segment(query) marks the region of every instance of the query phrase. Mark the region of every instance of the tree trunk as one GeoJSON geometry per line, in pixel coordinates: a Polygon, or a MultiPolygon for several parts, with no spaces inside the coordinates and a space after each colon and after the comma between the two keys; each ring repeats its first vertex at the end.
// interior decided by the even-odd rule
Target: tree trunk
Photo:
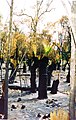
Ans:
{"type": "Polygon", "coordinates": [[[31,83],[31,92],[34,93],[36,92],[36,70],[33,65],[31,68],[31,79],[30,77],[31,83]]]}
{"type": "Polygon", "coordinates": [[[11,71],[9,79],[9,83],[14,83],[14,82],[16,75],[17,70],[15,68],[13,64],[14,63],[10,63],[11,67],[11,71]]]}
{"type": "Polygon", "coordinates": [[[5,84],[4,93],[5,93],[4,96],[4,119],[8,119],[8,73],[9,61],[10,55],[9,57],[10,53],[10,45],[11,41],[12,27],[12,17],[13,13],[12,15],[13,11],[13,8],[14,0],[11,0],[10,12],[10,16],[9,27],[9,32],[8,45],[7,59],[6,66],[6,70],[4,84],[5,84]]]}
{"type": "Polygon", "coordinates": [[[70,83],[70,66],[69,64],[68,73],[66,78],[66,82],[69,83],[70,83]]]}
{"type": "Polygon", "coordinates": [[[23,73],[26,73],[26,65],[27,64],[23,63],[23,73]]]}
{"type": "Polygon", "coordinates": [[[47,69],[48,78],[46,79],[48,79],[47,82],[47,86],[50,86],[51,84],[52,71],[53,71],[52,66],[53,65],[49,65],[47,69]]]}
{"type": "Polygon", "coordinates": [[[76,101],[76,1],[74,1],[72,2],[71,15],[71,21],[72,33],[71,48],[71,64],[70,79],[71,88],[70,95],[70,116],[71,120],[76,120],[76,110],[75,112],[76,108],[75,109],[76,105],[75,107],[76,101]]]}
{"type": "Polygon", "coordinates": [[[71,65],[70,78],[70,84],[71,88],[70,93],[70,116],[71,120],[74,120],[75,118],[75,90],[76,92],[75,81],[76,78],[75,73],[75,63],[76,65],[75,60],[75,46],[73,42],[73,38],[72,40],[72,44],[71,51],[71,65]]]}
{"type": "Polygon", "coordinates": [[[38,58],[34,56],[33,58],[33,62],[31,66],[31,79],[30,77],[31,83],[31,92],[34,93],[36,92],[36,70],[38,67],[38,58]]]}
{"type": "Polygon", "coordinates": [[[56,70],[56,65],[53,61],[52,64],[48,66],[47,71],[48,75],[48,79],[47,84],[49,87],[51,83],[51,79],[53,70],[56,70]]]}
{"type": "Polygon", "coordinates": [[[48,62],[48,58],[47,57],[43,57],[40,61],[39,66],[39,82],[38,95],[38,99],[46,99],[47,97],[47,73],[46,69],[48,62]]]}
{"type": "Polygon", "coordinates": [[[48,78],[47,82],[47,86],[50,86],[51,84],[51,78],[52,74],[49,70],[48,73],[47,72],[48,76],[47,80],[48,78]]]}

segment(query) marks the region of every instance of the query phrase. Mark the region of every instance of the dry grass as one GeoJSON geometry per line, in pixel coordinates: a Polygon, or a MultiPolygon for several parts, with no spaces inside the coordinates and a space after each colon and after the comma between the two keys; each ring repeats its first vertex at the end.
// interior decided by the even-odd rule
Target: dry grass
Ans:
{"type": "Polygon", "coordinates": [[[62,109],[58,109],[60,110],[55,110],[55,111],[50,113],[50,120],[70,120],[70,118],[69,113],[62,109]]]}

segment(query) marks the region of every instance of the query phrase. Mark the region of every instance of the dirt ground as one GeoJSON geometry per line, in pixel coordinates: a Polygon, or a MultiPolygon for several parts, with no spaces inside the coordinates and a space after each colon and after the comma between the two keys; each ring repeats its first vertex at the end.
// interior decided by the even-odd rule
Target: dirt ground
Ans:
{"type": "MultiPolygon", "coordinates": [[[[46,99],[41,100],[37,99],[38,95],[38,91],[35,93],[30,93],[30,91],[25,91],[21,92],[20,90],[14,90],[9,89],[9,93],[8,106],[8,120],[42,120],[42,116],[43,116],[50,113],[52,111],[56,110],[60,108],[62,108],[67,111],[69,111],[69,98],[70,84],[65,82],[66,80],[66,76],[67,74],[65,72],[61,71],[60,74],[59,83],[58,90],[57,94],[51,94],[50,91],[47,91],[47,94],[48,98],[46,99]]],[[[53,80],[57,79],[57,75],[55,71],[53,74],[53,76],[51,82],[52,85],[53,80]]],[[[12,84],[15,85],[20,84],[20,80],[19,82],[12,84]]],[[[28,85],[29,83],[29,77],[27,81],[25,81],[26,83],[28,80],[28,85]]],[[[24,80],[22,78],[22,83],[24,84],[24,80]]],[[[37,81],[38,83],[38,78],[37,81]]]]}

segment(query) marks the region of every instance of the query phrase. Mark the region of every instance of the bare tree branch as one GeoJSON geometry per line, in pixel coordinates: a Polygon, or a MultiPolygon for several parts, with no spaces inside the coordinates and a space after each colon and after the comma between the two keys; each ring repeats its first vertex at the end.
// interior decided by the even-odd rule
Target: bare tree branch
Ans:
{"type": "Polygon", "coordinates": [[[39,7],[40,8],[44,0],[42,0],[39,7]]]}
{"type": "Polygon", "coordinates": [[[48,1],[46,7],[46,9],[37,17],[39,18],[44,14],[48,12],[51,12],[54,8],[49,9],[53,1],[54,0],[51,0],[49,3],[49,0],[48,1]]]}
{"type": "Polygon", "coordinates": [[[42,0],[40,3],[40,4],[37,11],[39,13],[40,10],[44,0],[42,0]]]}
{"type": "Polygon", "coordinates": [[[32,20],[33,18],[33,17],[25,13],[19,13],[21,14],[14,13],[14,15],[19,16],[26,16],[31,18],[32,20]]]}
{"type": "Polygon", "coordinates": [[[44,4],[43,5],[44,1],[45,0],[38,1],[40,0],[36,0],[36,6],[35,7],[36,11],[35,16],[29,15],[25,12],[25,9],[24,11],[22,10],[20,14],[14,13],[14,15],[19,16],[26,16],[31,19],[30,26],[31,24],[31,28],[35,34],[36,30],[37,32],[37,27],[40,19],[42,15],[45,15],[43,14],[51,12],[54,8],[51,8],[51,3],[52,5],[53,0],[49,0],[51,1],[47,0],[49,1],[47,3],[45,9],[43,6],[44,4]],[[43,11],[42,9],[43,8],[43,11]]]}
{"type": "Polygon", "coordinates": [[[56,8],[50,8],[52,9],[48,10],[47,9],[41,13],[39,17],[37,18],[39,18],[46,13],[50,12],[54,9],[56,8]]]}
{"type": "Polygon", "coordinates": [[[53,0],[51,0],[49,3],[49,0],[48,0],[47,5],[48,7],[52,4],[53,0]]]}
{"type": "Polygon", "coordinates": [[[69,5],[71,6],[71,2],[68,0],[69,5]]]}
{"type": "Polygon", "coordinates": [[[11,6],[7,0],[6,1],[9,6],[10,8],[11,6]]]}

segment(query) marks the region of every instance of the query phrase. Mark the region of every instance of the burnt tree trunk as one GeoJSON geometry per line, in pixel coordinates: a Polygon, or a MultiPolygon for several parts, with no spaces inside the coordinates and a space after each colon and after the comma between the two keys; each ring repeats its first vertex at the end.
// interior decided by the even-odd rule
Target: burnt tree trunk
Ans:
{"type": "Polygon", "coordinates": [[[51,85],[51,81],[52,71],[51,73],[48,69],[48,77],[47,86],[50,86],[51,85]]]}
{"type": "Polygon", "coordinates": [[[26,65],[27,64],[23,63],[23,73],[26,73],[26,65]]]}
{"type": "Polygon", "coordinates": [[[66,82],[69,83],[70,83],[70,66],[69,64],[68,74],[66,78],[67,79],[66,82]]]}
{"type": "MultiPolygon", "coordinates": [[[[23,73],[26,73],[26,60],[25,55],[23,58],[23,73]]],[[[24,55],[24,51],[23,54],[24,55]]]]}
{"type": "Polygon", "coordinates": [[[54,80],[51,88],[51,94],[57,94],[59,82],[59,79],[58,78],[55,82],[54,80]]]}
{"type": "Polygon", "coordinates": [[[53,61],[52,64],[48,66],[48,71],[47,69],[48,77],[47,86],[50,86],[52,74],[53,70],[56,70],[56,65],[53,61]]]}
{"type": "Polygon", "coordinates": [[[9,79],[9,83],[13,83],[15,79],[16,75],[16,71],[18,70],[15,70],[15,68],[13,64],[14,63],[10,63],[11,67],[11,71],[9,79]]]}
{"type": "Polygon", "coordinates": [[[31,76],[30,80],[31,84],[31,92],[34,93],[36,92],[36,70],[38,66],[38,58],[37,57],[33,57],[33,62],[31,66],[31,76]]]}
{"type": "Polygon", "coordinates": [[[38,99],[46,99],[47,97],[47,70],[46,70],[48,62],[48,58],[47,57],[43,57],[40,61],[39,66],[39,82],[38,95],[38,99]]]}
{"type": "Polygon", "coordinates": [[[35,82],[36,78],[36,70],[33,65],[31,68],[31,79],[30,77],[31,83],[31,92],[34,93],[36,92],[36,80],[35,82]]]}

